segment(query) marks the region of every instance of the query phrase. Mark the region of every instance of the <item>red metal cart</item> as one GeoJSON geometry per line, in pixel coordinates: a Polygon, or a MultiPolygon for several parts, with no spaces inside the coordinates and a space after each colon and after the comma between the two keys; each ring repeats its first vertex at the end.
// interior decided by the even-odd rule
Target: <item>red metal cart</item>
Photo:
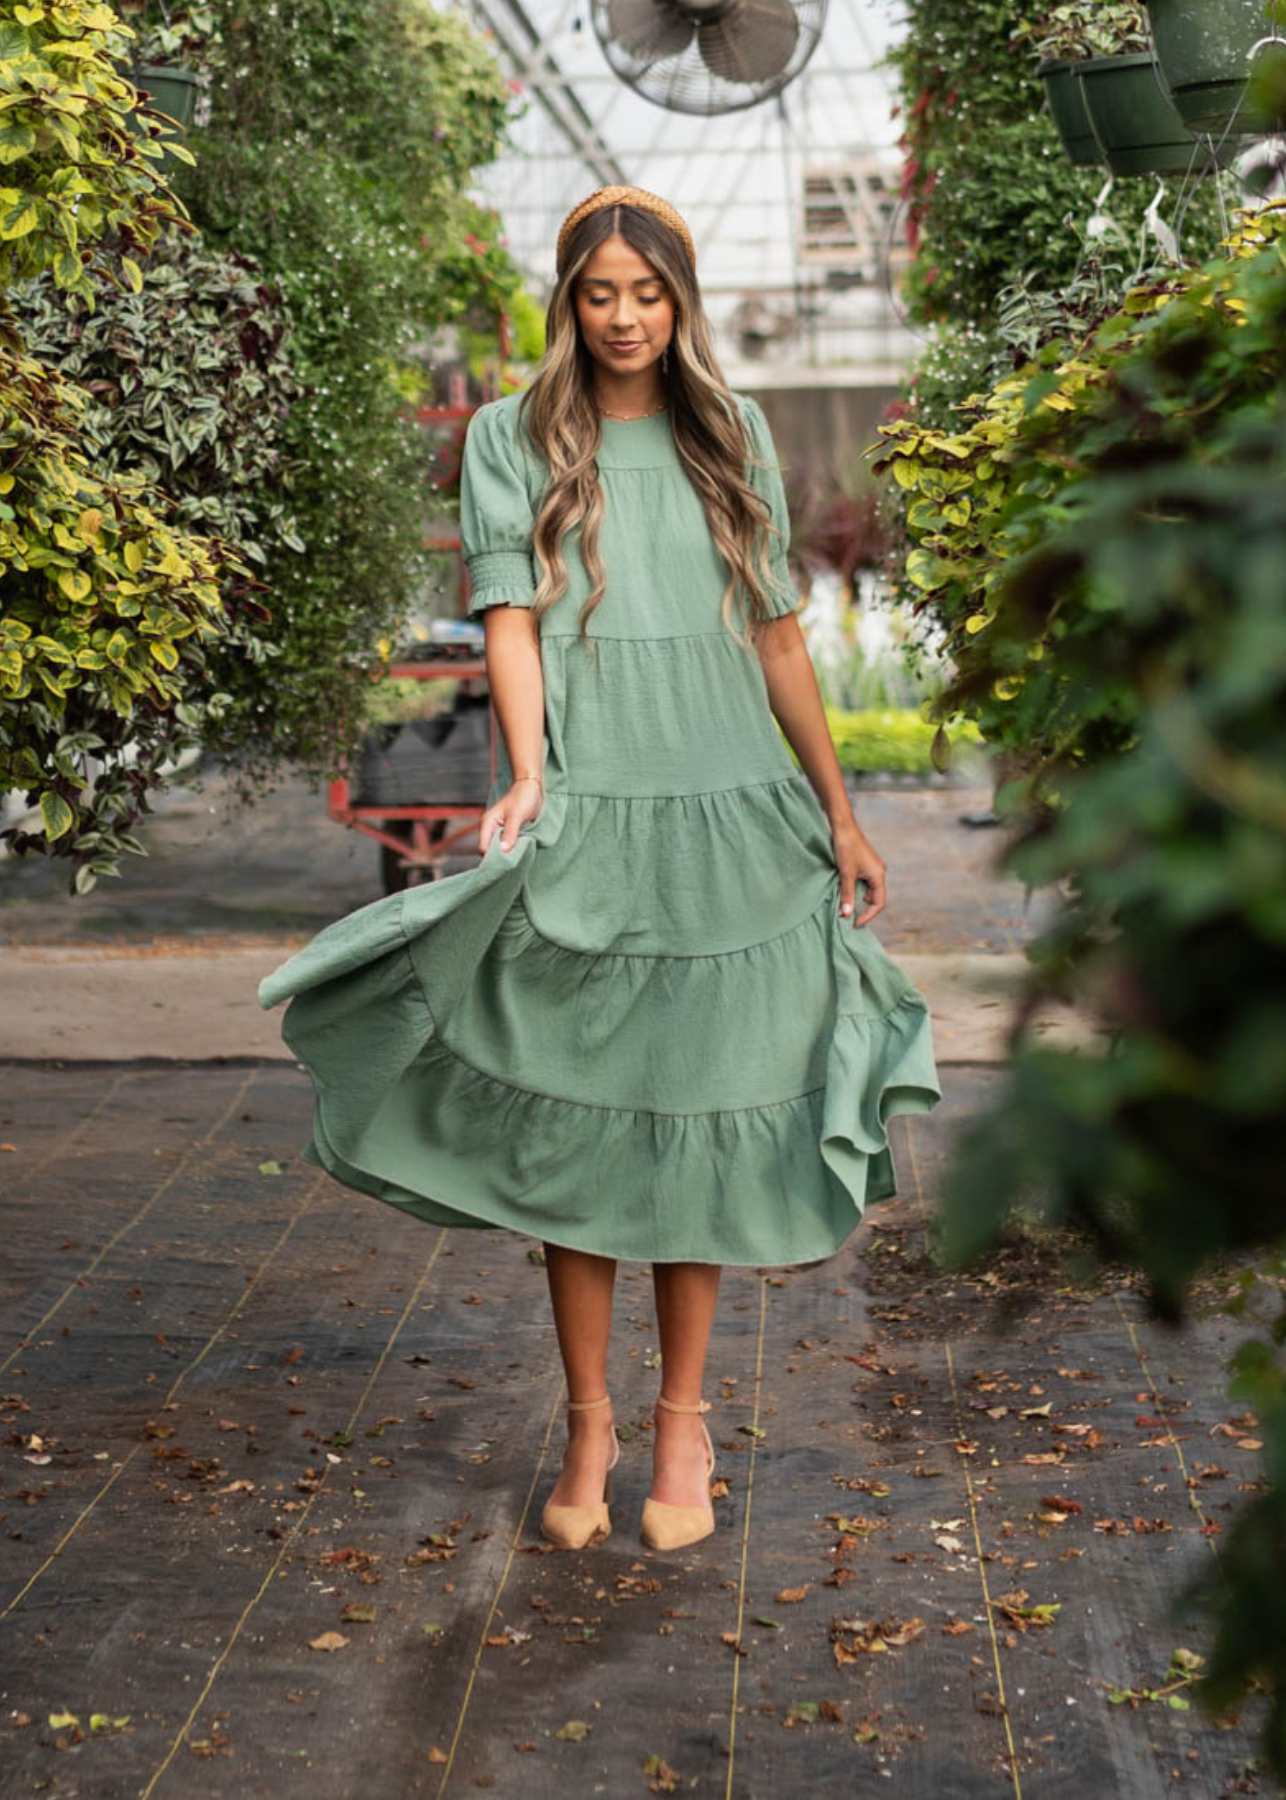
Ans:
{"type": "MultiPolygon", "coordinates": [[[[486,806],[485,793],[476,801],[426,799],[410,803],[354,799],[352,771],[346,765],[329,787],[328,817],[363,833],[380,845],[381,880],[386,893],[446,874],[446,861],[465,847],[476,851],[477,829],[486,806]]],[[[387,677],[420,680],[451,678],[463,681],[486,680],[486,660],[473,653],[454,655],[438,650],[431,659],[394,663],[384,673],[387,677]]],[[[496,723],[493,709],[488,705],[488,786],[496,775],[496,723]]]]}
{"type": "MultiPolygon", "coordinates": [[[[446,874],[448,859],[477,849],[477,830],[497,768],[497,722],[488,697],[485,753],[471,731],[472,758],[457,756],[444,785],[449,797],[434,794],[434,759],[431,751],[424,759],[423,775],[413,775],[414,796],[368,797],[353,789],[362,771],[344,765],[329,788],[328,817],[367,836],[379,844],[382,883],[386,893],[446,874]]],[[[463,696],[475,700],[487,681],[482,623],[467,620],[468,575],[461,558],[459,566],[461,616],[453,621],[434,621],[429,642],[381,671],[377,679],[457,679],[457,712],[463,696]]],[[[418,419],[425,426],[457,423],[470,417],[475,408],[464,403],[419,409],[418,419]]],[[[458,536],[427,538],[425,547],[453,552],[460,559],[461,543],[458,536]]],[[[463,402],[463,376],[452,377],[453,398],[463,402]]],[[[506,326],[501,322],[501,353],[507,354],[506,326]]]]}

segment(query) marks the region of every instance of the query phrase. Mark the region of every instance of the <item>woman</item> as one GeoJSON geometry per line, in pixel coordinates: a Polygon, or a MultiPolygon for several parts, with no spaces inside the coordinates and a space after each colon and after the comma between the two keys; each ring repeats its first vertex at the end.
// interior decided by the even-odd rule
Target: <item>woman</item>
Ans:
{"type": "Polygon", "coordinates": [[[570,1402],[566,1457],[541,1519],[546,1538],[576,1549],[609,1533],[610,1471],[619,1455],[605,1373],[617,1259],[652,1262],[663,1367],[642,1536],[653,1549],[679,1549],[713,1530],[703,1373],[722,1264],[793,1264],[830,1256],[856,1227],[864,1203],[895,1191],[885,1123],[892,1113],[926,1111],[940,1099],[925,1002],[865,927],[886,905],[885,865],[856,822],[827,729],[787,567],[788,518],[769,428],[757,402],[729,390],[710,346],[687,225],[665,200],[620,186],[591,194],[562,223],[544,361],[528,391],[483,405],[469,423],[462,474],[461,527],[474,613],[484,614],[488,679],[502,739],[499,775],[480,825],[478,867],[370,905],[331,926],[261,985],[263,1005],[293,996],[282,1031],[318,1088],[313,1141],[304,1154],[347,1183],[434,1223],[507,1226],[540,1237],[570,1402]]]}

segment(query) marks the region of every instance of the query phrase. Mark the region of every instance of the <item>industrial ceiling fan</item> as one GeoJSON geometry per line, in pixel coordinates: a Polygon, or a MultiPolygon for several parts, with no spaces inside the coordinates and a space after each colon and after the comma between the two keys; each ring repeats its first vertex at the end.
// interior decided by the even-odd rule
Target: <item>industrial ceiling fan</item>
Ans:
{"type": "Polygon", "coordinates": [[[675,111],[708,116],[747,108],[781,91],[803,69],[820,39],[828,0],[591,0],[594,29],[610,65],[622,80],[649,101],[675,111]]]}

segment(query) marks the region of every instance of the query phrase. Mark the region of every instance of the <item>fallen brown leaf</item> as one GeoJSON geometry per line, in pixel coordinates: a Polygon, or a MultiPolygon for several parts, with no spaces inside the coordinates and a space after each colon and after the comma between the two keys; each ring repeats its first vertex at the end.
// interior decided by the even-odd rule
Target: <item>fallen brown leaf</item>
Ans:
{"type": "Polygon", "coordinates": [[[654,1792],[669,1793],[676,1791],[681,1780],[679,1773],[657,1754],[647,1756],[642,1766],[644,1773],[654,1778],[649,1783],[649,1789],[654,1792]]]}

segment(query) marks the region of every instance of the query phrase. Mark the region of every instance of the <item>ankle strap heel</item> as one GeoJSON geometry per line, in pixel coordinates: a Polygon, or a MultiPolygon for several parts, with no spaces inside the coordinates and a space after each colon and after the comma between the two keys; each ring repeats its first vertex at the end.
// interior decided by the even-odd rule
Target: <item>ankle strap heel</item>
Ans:
{"type": "MultiPolygon", "coordinates": [[[[557,1504],[551,1501],[546,1502],[541,1516],[541,1533],[547,1540],[563,1548],[578,1549],[604,1541],[611,1533],[609,1504],[612,1494],[612,1472],[619,1458],[620,1442],[613,1431],[612,1453],[605,1477],[602,1500],[586,1504],[557,1504]]],[[[591,1411],[610,1405],[610,1394],[605,1394],[598,1399],[589,1401],[566,1400],[568,1411],[591,1411]]]]}
{"type": "MultiPolygon", "coordinates": [[[[686,1506],[660,1502],[649,1496],[644,1501],[641,1528],[642,1541],[650,1548],[661,1551],[673,1551],[700,1541],[714,1531],[713,1509],[708,1499],[703,1505],[686,1506]]],[[[679,1404],[658,1394],[656,1403],[659,1408],[679,1414],[700,1415],[711,1410],[711,1403],[703,1399],[694,1405],[679,1404]]],[[[713,1477],[716,1464],[715,1452],[708,1428],[702,1420],[707,1456],[707,1480],[713,1477]]]]}

